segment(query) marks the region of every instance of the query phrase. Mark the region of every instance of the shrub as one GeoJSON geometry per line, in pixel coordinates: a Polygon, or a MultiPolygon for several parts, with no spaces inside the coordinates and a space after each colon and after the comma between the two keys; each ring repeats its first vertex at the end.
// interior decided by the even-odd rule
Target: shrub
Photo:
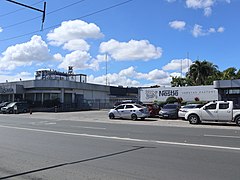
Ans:
{"type": "Polygon", "coordinates": [[[201,100],[197,97],[195,97],[195,101],[199,101],[201,100]]]}
{"type": "Polygon", "coordinates": [[[173,103],[178,102],[178,99],[175,97],[168,97],[166,101],[166,103],[173,103]]]}

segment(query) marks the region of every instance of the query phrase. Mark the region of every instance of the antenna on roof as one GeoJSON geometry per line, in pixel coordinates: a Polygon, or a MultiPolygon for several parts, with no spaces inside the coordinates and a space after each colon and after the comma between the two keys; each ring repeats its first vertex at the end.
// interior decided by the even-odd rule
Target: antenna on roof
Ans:
{"type": "Polygon", "coordinates": [[[44,2],[44,6],[43,10],[35,8],[31,6],[20,3],[12,0],[6,0],[6,1],[14,3],[21,6],[27,7],[27,8],[35,10],[43,13],[42,19],[41,32],[43,29],[43,24],[45,20],[46,10],[46,2],[44,2]]]}

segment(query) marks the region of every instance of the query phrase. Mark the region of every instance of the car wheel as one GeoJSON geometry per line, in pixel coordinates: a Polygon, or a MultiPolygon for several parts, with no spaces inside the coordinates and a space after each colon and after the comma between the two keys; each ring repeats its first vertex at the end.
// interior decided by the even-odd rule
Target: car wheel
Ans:
{"type": "Polygon", "coordinates": [[[239,116],[238,117],[237,116],[235,120],[236,124],[236,125],[240,126],[240,116],[239,116]]]}
{"type": "Polygon", "coordinates": [[[137,115],[136,114],[132,114],[131,117],[131,119],[135,121],[136,119],[137,121],[137,115]]]}
{"type": "Polygon", "coordinates": [[[109,119],[114,119],[115,117],[113,113],[110,113],[109,115],[109,119]]]}
{"type": "Polygon", "coordinates": [[[188,120],[190,124],[196,124],[200,123],[199,117],[197,115],[193,114],[192,114],[188,116],[188,120]]]}

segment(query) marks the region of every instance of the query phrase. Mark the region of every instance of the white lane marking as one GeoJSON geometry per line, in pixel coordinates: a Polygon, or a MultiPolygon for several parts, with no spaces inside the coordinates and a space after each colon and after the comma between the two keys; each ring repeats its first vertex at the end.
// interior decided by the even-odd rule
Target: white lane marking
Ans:
{"type": "Polygon", "coordinates": [[[86,126],[71,126],[69,127],[74,127],[86,129],[90,129],[101,130],[106,130],[106,128],[96,127],[92,127],[88,126],[90,127],[86,126]]]}
{"type": "Polygon", "coordinates": [[[124,141],[142,142],[147,143],[163,144],[172,145],[185,146],[194,147],[209,148],[220,149],[231,150],[240,151],[240,147],[235,147],[219,146],[209,145],[199,144],[183,143],[167,141],[148,140],[138,139],[130,138],[126,138],[110,136],[97,135],[89,134],[85,134],[73,133],[57,131],[45,130],[38,129],[24,128],[19,127],[9,126],[0,125],[0,128],[5,128],[21,130],[33,131],[37,132],[41,132],[57,134],[69,135],[76,136],[88,137],[95,138],[110,139],[124,141]]]}
{"type": "Polygon", "coordinates": [[[218,135],[214,135],[204,134],[205,137],[212,137],[225,138],[229,138],[240,139],[240,136],[230,136],[218,135]]]}
{"type": "Polygon", "coordinates": [[[29,124],[34,125],[53,125],[54,124],[55,126],[56,122],[42,121],[38,122],[32,122],[29,124]]]}

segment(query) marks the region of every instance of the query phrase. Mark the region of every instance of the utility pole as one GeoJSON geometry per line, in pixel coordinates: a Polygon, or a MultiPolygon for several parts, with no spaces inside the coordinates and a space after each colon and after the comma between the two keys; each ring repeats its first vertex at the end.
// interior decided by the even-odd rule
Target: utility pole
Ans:
{"type": "Polygon", "coordinates": [[[106,87],[108,84],[108,76],[107,78],[108,70],[108,55],[106,53],[105,57],[106,65],[106,87]]]}
{"type": "Polygon", "coordinates": [[[42,19],[41,32],[43,29],[43,24],[45,20],[46,10],[46,2],[44,2],[44,6],[43,10],[35,8],[31,6],[20,3],[12,0],[6,0],[6,1],[17,4],[18,5],[26,7],[30,9],[32,9],[40,12],[43,13],[42,19]]]}

